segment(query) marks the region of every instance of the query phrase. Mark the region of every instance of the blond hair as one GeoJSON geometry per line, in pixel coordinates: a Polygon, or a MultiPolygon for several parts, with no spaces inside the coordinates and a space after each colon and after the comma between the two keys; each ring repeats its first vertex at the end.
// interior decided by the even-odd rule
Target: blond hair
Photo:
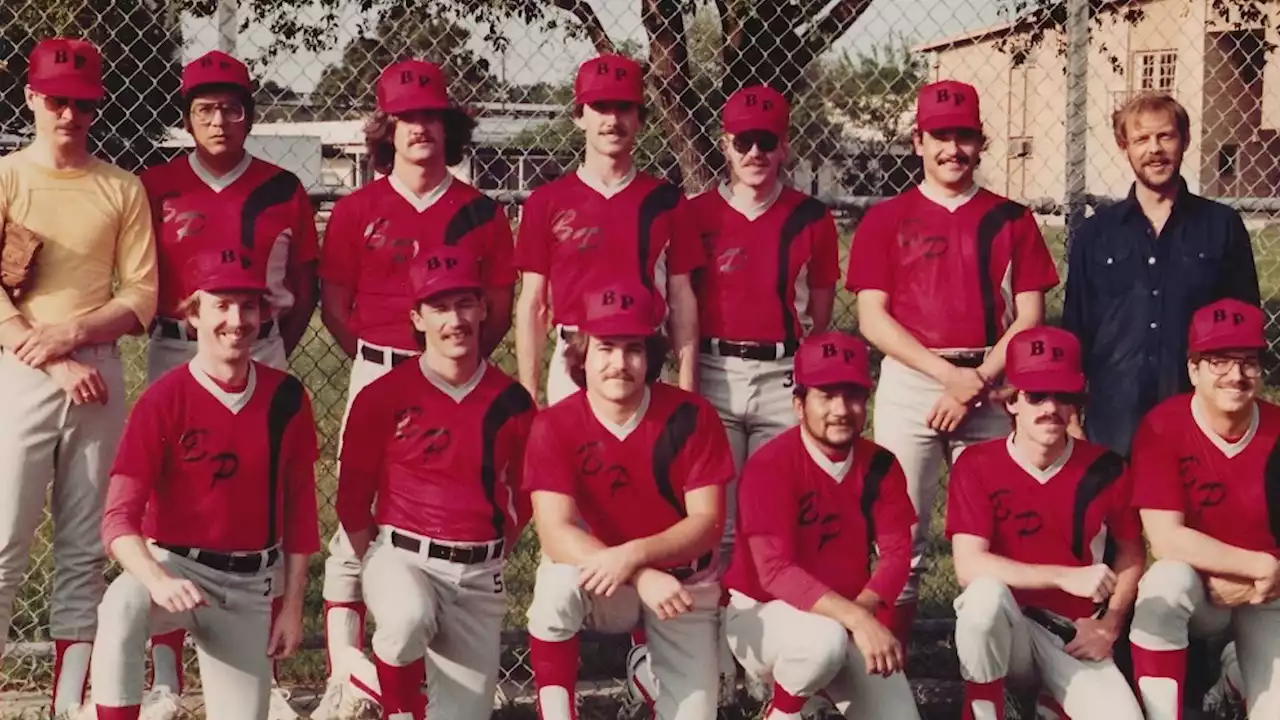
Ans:
{"type": "Polygon", "coordinates": [[[1149,113],[1163,113],[1172,115],[1184,147],[1190,142],[1190,120],[1186,109],[1171,96],[1165,93],[1147,91],[1136,95],[1114,112],[1112,118],[1114,136],[1120,148],[1127,147],[1127,127],[1129,120],[1138,115],[1149,113]]]}

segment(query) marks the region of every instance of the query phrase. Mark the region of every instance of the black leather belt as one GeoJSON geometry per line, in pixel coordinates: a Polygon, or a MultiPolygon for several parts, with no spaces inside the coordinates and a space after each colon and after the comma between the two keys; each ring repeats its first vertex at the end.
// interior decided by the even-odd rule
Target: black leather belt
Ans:
{"type": "MultiPolygon", "coordinates": [[[[494,543],[469,546],[457,546],[431,541],[427,549],[428,557],[469,565],[484,562],[502,557],[505,541],[501,539],[494,543]]],[[[392,546],[416,553],[421,551],[422,540],[392,530],[391,535],[392,546]]]]}
{"type": "Polygon", "coordinates": [[[413,358],[415,354],[409,354],[393,351],[386,351],[366,345],[361,345],[360,350],[361,357],[366,361],[378,364],[386,364],[386,358],[389,353],[391,360],[391,364],[394,368],[406,360],[413,358]]]}
{"type": "Polygon", "coordinates": [[[273,566],[280,558],[280,549],[274,548],[262,552],[239,554],[228,554],[157,542],[156,545],[175,554],[192,560],[214,570],[239,574],[254,574],[265,568],[273,566]]]}
{"type": "Polygon", "coordinates": [[[714,557],[713,552],[710,551],[696,559],[691,563],[687,565],[669,569],[665,571],[678,580],[685,581],[710,567],[714,557]]]}
{"type": "Polygon", "coordinates": [[[1077,630],[1074,624],[1067,619],[1050,612],[1034,607],[1025,607],[1022,612],[1026,617],[1050,632],[1062,640],[1064,644],[1069,644],[1076,636],[1077,630]]]}
{"type": "MultiPolygon", "coordinates": [[[[189,337],[182,326],[185,321],[179,321],[168,318],[158,317],[155,321],[155,325],[159,329],[161,338],[196,341],[194,336],[189,337]]],[[[275,326],[275,320],[268,320],[260,325],[257,340],[267,339],[275,326]]]]}
{"type": "Polygon", "coordinates": [[[798,341],[788,341],[781,343],[783,352],[778,354],[778,343],[759,344],[735,342],[708,338],[703,338],[700,342],[700,352],[722,356],[761,361],[772,361],[794,356],[799,346],[798,341]]]}
{"type": "Polygon", "coordinates": [[[952,364],[957,367],[975,369],[979,368],[985,360],[985,353],[981,352],[974,352],[970,353],[943,354],[941,356],[952,364]]]}

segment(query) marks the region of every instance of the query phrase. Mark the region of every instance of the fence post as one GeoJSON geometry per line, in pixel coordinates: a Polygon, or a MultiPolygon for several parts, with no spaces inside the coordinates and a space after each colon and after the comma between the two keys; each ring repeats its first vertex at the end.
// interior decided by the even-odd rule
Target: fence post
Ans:
{"type": "Polygon", "coordinates": [[[1088,90],[1088,62],[1090,23],[1090,0],[1067,0],[1067,79],[1065,193],[1068,248],[1085,217],[1087,180],[1088,90]]]}

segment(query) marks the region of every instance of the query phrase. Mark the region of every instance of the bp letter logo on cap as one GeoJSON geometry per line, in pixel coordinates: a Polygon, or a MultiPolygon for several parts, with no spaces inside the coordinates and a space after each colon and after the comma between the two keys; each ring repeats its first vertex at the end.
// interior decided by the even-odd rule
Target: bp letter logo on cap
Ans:
{"type": "Polygon", "coordinates": [[[738,90],[728,98],[722,112],[722,125],[725,132],[735,135],[755,130],[767,131],[783,139],[788,134],[790,106],[785,96],[773,88],[766,86],[753,86],[738,90]]]}
{"type": "Polygon", "coordinates": [[[651,290],[637,283],[613,285],[584,294],[585,308],[584,317],[579,326],[580,331],[598,337],[626,337],[648,336],[654,334],[663,316],[660,303],[651,290]]]}
{"type": "Polygon", "coordinates": [[[241,88],[247,91],[252,91],[251,80],[248,69],[243,62],[223,52],[215,50],[207,53],[187,64],[183,69],[180,92],[185,96],[201,85],[228,85],[241,88]]]}
{"type": "Polygon", "coordinates": [[[415,258],[410,269],[410,282],[415,300],[420,301],[443,293],[466,290],[481,290],[483,286],[480,271],[480,259],[476,254],[461,246],[455,247],[441,247],[428,256],[415,258]]]}
{"type": "Polygon", "coordinates": [[[795,380],[797,384],[806,387],[821,387],[850,384],[866,388],[871,388],[868,351],[866,343],[858,338],[840,331],[829,331],[804,338],[797,353],[795,363],[795,380]]]}
{"type": "Polygon", "coordinates": [[[454,108],[448,94],[444,73],[437,64],[421,60],[404,60],[384,68],[377,81],[375,91],[378,110],[392,115],[417,110],[449,110],[454,108]]]}
{"type": "Polygon", "coordinates": [[[83,40],[68,38],[52,38],[38,42],[29,57],[28,84],[32,90],[44,96],[77,100],[101,100],[104,95],[102,80],[102,59],[99,50],[91,43],[83,40]]]}
{"type": "Polygon", "coordinates": [[[920,89],[917,100],[916,128],[924,133],[950,129],[981,131],[982,127],[979,105],[978,93],[972,85],[952,80],[946,80],[926,85],[920,89]]]}
{"type": "Polygon", "coordinates": [[[1263,311],[1257,306],[1235,299],[1228,298],[1214,302],[1201,308],[1194,313],[1189,333],[1188,352],[1209,352],[1232,349],[1265,349],[1267,345],[1265,334],[1265,317],[1263,311]]]}
{"type": "Polygon", "coordinates": [[[1006,351],[1006,381],[1019,391],[1078,393],[1085,389],[1086,380],[1081,368],[1081,351],[1078,339],[1071,333],[1058,327],[1041,326],[1020,331],[1010,341],[1006,351]]]}
{"type": "Polygon", "coordinates": [[[574,89],[575,103],[580,105],[610,101],[643,104],[644,96],[644,80],[642,67],[633,60],[624,56],[613,54],[604,54],[588,60],[579,67],[575,81],[574,89]]]}

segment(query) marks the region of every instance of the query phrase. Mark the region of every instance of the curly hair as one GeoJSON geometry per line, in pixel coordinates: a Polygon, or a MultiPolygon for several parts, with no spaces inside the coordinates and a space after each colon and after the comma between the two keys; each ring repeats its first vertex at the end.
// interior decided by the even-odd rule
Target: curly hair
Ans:
{"type": "MultiPolygon", "coordinates": [[[[586,389],[585,360],[590,336],[584,333],[578,332],[567,342],[564,359],[568,375],[580,389],[586,389]]],[[[645,384],[652,384],[661,377],[670,348],[670,343],[664,335],[656,333],[645,338],[646,371],[645,384]]]]}
{"type": "MultiPolygon", "coordinates": [[[[390,173],[393,166],[395,157],[394,134],[397,118],[393,115],[377,110],[367,119],[364,126],[365,143],[370,166],[375,172],[385,175],[390,173]]],[[[471,144],[473,132],[478,123],[468,114],[459,108],[442,112],[445,142],[445,161],[447,166],[455,166],[461,162],[466,148],[471,144]]]]}

